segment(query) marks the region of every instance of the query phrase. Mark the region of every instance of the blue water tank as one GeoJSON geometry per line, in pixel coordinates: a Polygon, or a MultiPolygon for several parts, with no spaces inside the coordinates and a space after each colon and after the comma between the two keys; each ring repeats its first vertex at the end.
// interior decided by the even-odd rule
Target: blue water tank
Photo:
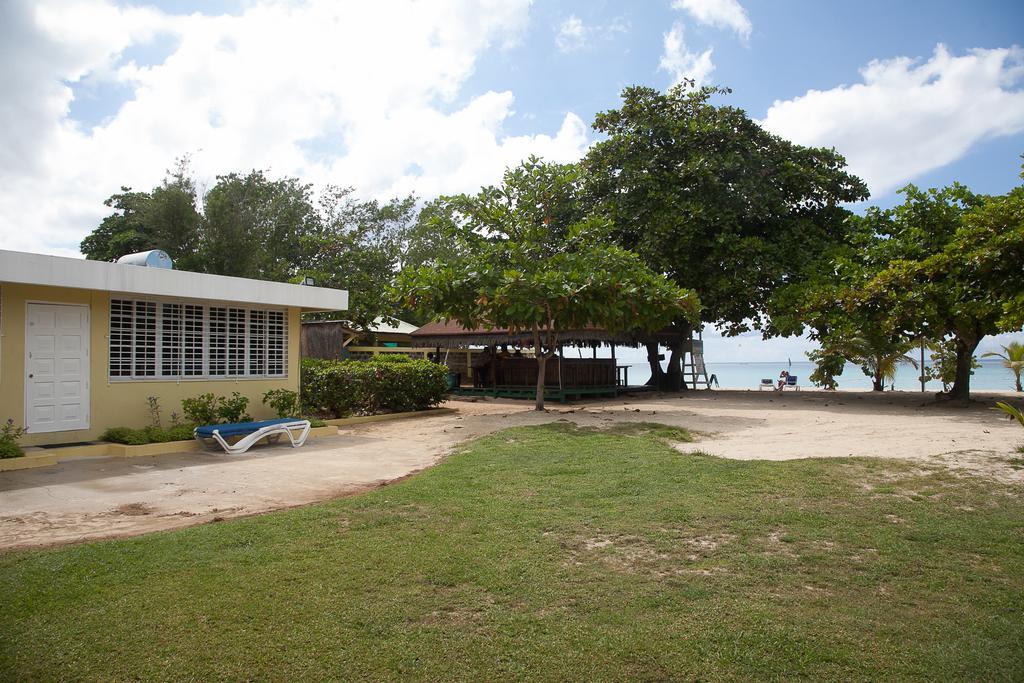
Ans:
{"type": "Polygon", "coordinates": [[[173,269],[173,262],[169,255],[163,250],[152,250],[148,251],[124,255],[117,260],[117,264],[133,265],[169,269],[173,269]]]}

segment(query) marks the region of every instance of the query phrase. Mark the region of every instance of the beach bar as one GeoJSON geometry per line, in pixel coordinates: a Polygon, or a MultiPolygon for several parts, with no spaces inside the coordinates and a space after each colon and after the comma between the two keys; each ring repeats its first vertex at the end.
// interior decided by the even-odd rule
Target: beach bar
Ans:
{"type": "MultiPolygon", "coordinates": [[[[530,331],[515,332],[500,328],[465,329],[455,321],[429,323],[411,334],[415,347],[433,347],[438,361],[446,364],[454,372],[453,393],[514,398],[531,398],[535,396],[537,381],[537,360],[533,356],[533,337],[530,331]],[[522,350],[521,354],[497,352],[488,354],[486,361],[472,347],[522,350]]],[[[589,326],[583,329],[562,331],[559,335],[559,348],[556,355],[546,362],[544,383],[546,399],[562,401],[587,396],[615,396],[622,392],[643,390],[647,387],[628,385],[628,366],[616,363],[615,352],[617,346],[639,346],[651,341],[666,345],[683,337],[681,332],[666,330],[652,334],[626,333],[614,334],[597,327],[589,326]],[[612,358],[597,358],[597,349],[601,346],[610,346],[612,358]],[[579,349],[580,358],[569,358],[564,351],[566,347],[579,349]],[[590,349],[590,358],[584,357],[582,349],[590,349]]],[[[687,337],[685,344],[692,343],[687,337]]]]}

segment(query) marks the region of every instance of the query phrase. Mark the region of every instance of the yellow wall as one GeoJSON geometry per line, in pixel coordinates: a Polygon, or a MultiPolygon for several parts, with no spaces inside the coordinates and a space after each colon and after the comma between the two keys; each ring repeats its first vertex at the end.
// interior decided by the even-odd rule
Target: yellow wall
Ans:
{"type": "Polygon", "coordinates": [[[299,352],[300,310],[295,308],[289,309],[288,378],[272,380],[261,379],[118,381],[108,380],[108,348],[109,292],[0,283],[0,420],[11,418],[19,425],[24,425],[25,327],[26,302],[88,305],[90,309],[90,386],[90,429],[24,435],[20,442],[24,446],[94,440],[107,428],[116,426],[141,427],[149,423],[147,396],[159,397],[165,426],[172,411],[181,413],[181,399],[209,392],[226,396],[236,391],[249,398],[248,412],[256,419],[274,418],[273,411],[262,404],[262,394],[271,389],[283,388],[297,391],[299,382],[299,352]]]}

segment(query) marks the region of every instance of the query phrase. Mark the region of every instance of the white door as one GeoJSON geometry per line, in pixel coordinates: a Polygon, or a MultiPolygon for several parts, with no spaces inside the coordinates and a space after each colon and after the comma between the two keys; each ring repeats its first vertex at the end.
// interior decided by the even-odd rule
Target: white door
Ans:
{"type": "Polygon", "coordinates": [[[89,308],[85,306],[28,303],[26,319],[26,422],[30,433],[51,432],[84,429],[89,428],[89,308]]]}

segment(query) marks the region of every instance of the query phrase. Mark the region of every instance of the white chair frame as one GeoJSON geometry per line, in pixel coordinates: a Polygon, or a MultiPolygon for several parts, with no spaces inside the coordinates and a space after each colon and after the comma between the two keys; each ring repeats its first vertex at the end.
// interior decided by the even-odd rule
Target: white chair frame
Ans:
{"type": "Polygon", "coordinates": [[[212,433],[212,437],[228,454],[237,454],[244,453],[251,447],[263,438],[287,435],[293,448],[301,447],[305,443],[311,428],[311,423],[307,420],[299,420],[293,422],[283,423],[265,426],[245,436],[234,444],[229,444],[216,428],[212,433]],[[298,437],[293,433],[299,431],[298,437]]]}

